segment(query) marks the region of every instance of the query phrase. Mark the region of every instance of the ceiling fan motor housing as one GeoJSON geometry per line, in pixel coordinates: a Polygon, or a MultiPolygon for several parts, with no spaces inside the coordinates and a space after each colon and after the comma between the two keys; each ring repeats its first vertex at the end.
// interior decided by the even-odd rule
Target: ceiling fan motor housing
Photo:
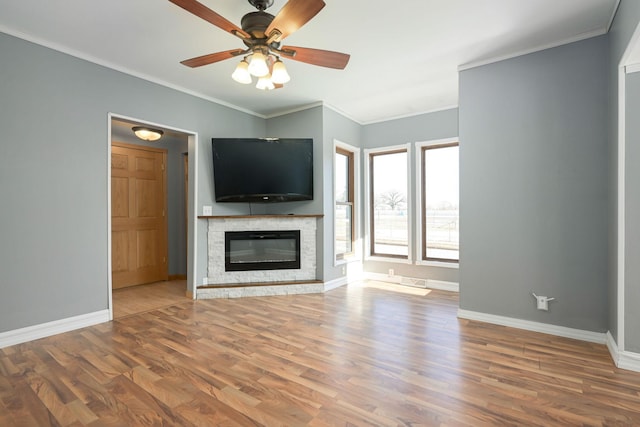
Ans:
{"type": "MultiPolygon", "coordinates": [[[[258,12],[252,12],[244,15],[241,21],[241,26],[243,30],[252,36],[252,39],[266,39],[265,31],[273,20],[274,16],[266,12],[260,11],[258,12]]],[[[245,44],[251,47],[254,43],[248,42],[245,39],[245,44]]]]}

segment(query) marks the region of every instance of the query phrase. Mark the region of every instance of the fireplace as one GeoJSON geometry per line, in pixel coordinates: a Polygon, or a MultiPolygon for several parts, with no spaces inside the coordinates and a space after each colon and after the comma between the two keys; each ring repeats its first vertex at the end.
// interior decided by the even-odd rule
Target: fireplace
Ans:
{"type": "MultiPolygon", "coordinates": [[[[316,248],[317,222],[319,216],[305,215],[255,215],[251,216],[224,216],[208,218],[207,276],[204,285],[210,287],[226,285],[240,286],[269,283],[278,283],[278,288],[282,288],[282,283],[293,282],[306,283],[317,280],[316,248]],[[247,232],[247,234],[261,233],[270,235],[274,233],[288,232],[292,230],[297,231],[299,235],[299,268],[271,269],[265,269],[265,264],[259,266],[260,270],[230,270],[225,269],[227,252],[229,247],[226,243],[226,237],[227,233],[247,232]]],[[[204,297],[205,293],[214,292],[210,289],[200,289],[198,295],[204,297]]],[[[235,255],[248,254],[248,249],[244,247],[244,252],[239,249],[235,255]]],[[[298,292],[289,286],[284,286],[289,293],[298,292]]],[[[230,263],[238,268],[238,262],[230,263]]],[[[290,253],[286,258],[291,261],[290,253]]]]}
{"type": "Polygon", "coordinates": [[[300,230],[262,230],[258,231],[225,231],[225,271],[285,270],[290,269],[300,269],[301,264],[300,251],[300,230]]]}

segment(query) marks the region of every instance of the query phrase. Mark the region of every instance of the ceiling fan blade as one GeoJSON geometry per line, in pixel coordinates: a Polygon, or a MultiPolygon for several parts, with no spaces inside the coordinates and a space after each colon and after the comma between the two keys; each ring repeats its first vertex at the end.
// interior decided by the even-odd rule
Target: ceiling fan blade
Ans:
{"type": "Polygon", "coordinates": [[[241,55],[247,51],[240,49],[233,49],[227,51],[219,52],[205,55],[181,61],[181,64],[194,68],[210,64],[217,62],[235,57],[241,55]]]}
{"type": "Polygon", "coordinates": [[[344,69],[348,63],[351,55],[338,52],[308,48],[289,46],[282,46],[280,53],[286,58],[319,66],[337,69],[344,69]]]}
{"type": "Polygon", "coordinates": [[[269,39],[269,43],[274,42],[278,42],[297,30],[305,24],[317,14],[325,5],[324,0],[289,0],[275,17],[268,27],[265,33],[269,39]]]}
{"type": "Polygon", "coordinates": [[[195,15],[205,20],[227,32],[240,38],[250,38],[251,36],[239,27],[234,24],[212,10],[195,0],[169,0],[169,1],[195,15]]]}

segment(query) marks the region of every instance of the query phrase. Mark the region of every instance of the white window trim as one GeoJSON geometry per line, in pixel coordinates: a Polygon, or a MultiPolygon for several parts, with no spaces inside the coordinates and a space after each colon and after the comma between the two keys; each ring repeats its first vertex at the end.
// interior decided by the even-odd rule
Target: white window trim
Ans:
{"type": "Polygon", "coordinates": [[[401,264],[413,264],[413,235],[412,228],[414,211],[410,208],[412,203],[411,172],[411,143],[404,144],[364,150],[364,181],[365,185],[364,194],[364,203],[366,207],[364,240],[365,250],[365,260],[380,261],[401,264]],[[388,152],[397,150],[406,150],[407,154],[407,194],[408,247],[408,255],[407,259],[401,258],[395,258],[373,255],[371,253],[371,238],[370,234],[371,226],[371,209],[370,190],[371,186],[370,179],[370,155],[372,154],[388,152]]]}
{"type": "Polygon", "coordinates": [[[422,250],[424,243],[422,221],[422,195],[423,191],[422,176],[422,148],[427,147],[455,143],[459,143],[459,137],[451,137],[442,139],[419,142],[415,142],[415,176],[416,190],[415,194],[416,200],[415,210],[416,226],[417,243],[416,250],[416,265],[459,269],[459,260],[454,262],[432,261],[427,261],[423,260],[423,255],[422,250]]]}
{"type": "Polygon", "coordinates": [[[361,262],[363,252],[361,234],[360,220],[361,180],[360,170],[361,154],[361,149],[338,140],[334,138],[333,143],[333,150],[332,159],[333,165],[332,188],[333,210],[334,214],[333,231],[333,254],[334,266],[344,265],[353,262],[361,262]],[[335,213],[336,206],[335,181],[336,162],[335,157],[338,148],[348,151],[353,153],[354,161],[354,191],[353,210],[354,234],[353,238],[354,242],[354,255],[338,260],[335,242],[336,238],[335,213]]]}
{"type": "MultiPolygon", "coordinates": [[[[459,269],[459,260],[457,261],[446,262],[440,261],[427,261],[420,259],[421,260],[416,260],[415,264],[419,266],[423,266],[434,267],[454,269],[459,269]]],[[[417,250],[421,250],[421,248],[417,250]]]]}

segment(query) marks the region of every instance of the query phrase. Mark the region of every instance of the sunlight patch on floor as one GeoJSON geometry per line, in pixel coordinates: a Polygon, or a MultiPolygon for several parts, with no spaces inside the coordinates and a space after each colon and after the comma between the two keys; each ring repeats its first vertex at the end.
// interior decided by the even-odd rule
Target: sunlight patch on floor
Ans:
{"type": "Polygon", "coordinates": [[[408,294],[413,295],[424,296],[428,295],[431,291],[431,289],[427,289],[414,287],[407,285],[370,280],[366,280],[357,285],[366,288],[372,288],[389,291],[408,294]]]}

